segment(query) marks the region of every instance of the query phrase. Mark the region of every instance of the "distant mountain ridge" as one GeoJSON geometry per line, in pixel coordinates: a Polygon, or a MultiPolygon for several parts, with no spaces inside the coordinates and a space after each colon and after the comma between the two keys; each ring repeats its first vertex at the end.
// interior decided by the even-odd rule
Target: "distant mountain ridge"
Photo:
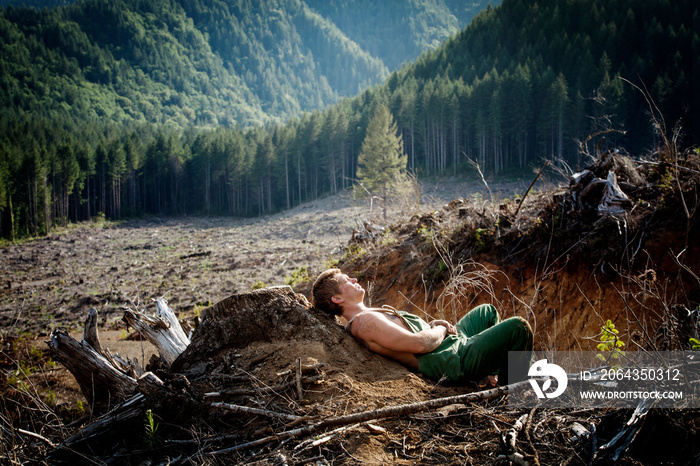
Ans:
{"type": "Polygon", "coordinates": [[[0,5],[15,6],[0,10],[0,108],[11,113],[68,116],[74,119],[106,119],[119,123],[141,122],[163,124],[173,127],[232,125],[252,126],[284,121],[305,111],[322,108],[383,82],[391,71],[453,35],[490,2],[479,0],[471,3],[468,11],[452,1],[455,14],[442,0],[400,1],[391,3],[356,0],[322,2],[318,0],[260,0],[247,2],[191,0],[82,0],[74,2],[47,0],[28,2],[3,1],[0,5]],[[32,10],[17,7],[18,2],[37,8],[32,10]]]}

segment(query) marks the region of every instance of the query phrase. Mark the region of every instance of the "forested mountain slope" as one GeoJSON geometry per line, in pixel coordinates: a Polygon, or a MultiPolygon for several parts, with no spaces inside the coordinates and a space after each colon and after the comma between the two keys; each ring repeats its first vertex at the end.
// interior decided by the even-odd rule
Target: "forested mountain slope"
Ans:
{"type": "MultiPolygon", "coordinates": [[[[4,49],[25,64],[15,69],[8,59],[3,65],[0,99],[11,102],[0,118],[0,235],[44,235],[54,224],[89,218],[99,212],[111,218],[143,214],[186,214],[258,215],[277,211],[352,185],[356,175],[357,159],[368,122],[378,106],[387,105],[398,123],[408,157],[408,168],[421,175],[464,174],[470,157],[489,175],[540,164],[546,158],[562,169],[576,169],[583,155],[579,142],[597,134],[584,149],[592,154],[594,147],[625,150],[638,157],[650,157],[662,135],[690,147],[698,135],[693,117],[698,97],[692,77],[700,72],[693,50],[700,42],[691,22],[700,20],[692,0],[639,2],[628,0],[506,0],[498,7],[485,9],[466,29],[389,76],[384,84],[370,87],[357,96],[278,124],[248,128],[226,126],[236,111],[248,114],[252,122],[267,115],[259,96],[271,88],[256,70],[275,65],[277,58],[252,54],[223,66],[220,51],[230,49],[224,27],[214,27],[217,20],[232,25],[235,18],[247,18],[254,32],[244,37],[259,37],[285,57],[297,56],[274,41],[266,26],[292,24],[278,10],[247,14],[211,14],[195,0],[137,3],[152,9],[141,15],[92,0],[73,5],[82,15],[120,18],[110,27],[122,34],[110,37],[110,48],[98,48],[94,39],[105,35],[98,27],[79,29],[76,21],[59,21],[48,12],[34,13],[37,21],[7,21],[8,9],[0,33],[4,49]],[[48,106],[54,110],[42,113],[18,109],[48,106]],[[130,119],[144,123],[137,126],[109,124],[130,119]],[[183,43],[199,43],[199,52],[180,48],[183,43]],[[47,49],[43,41],[66,43],[61,48],[47,49]],[[146,125],[146,113],[161,125],[146,125]],[[182,130],[187,122],[204,127],[182,130]],[[682,130],[674,136],[675,122],[681,122],[682,130]],[[651,113],[663,126],[655,129],[651,113]],[[106,63],[119,63],[121,68],[111,69],[106,63]],[[262,21],[277,15],[280,21],[262,21]],[[34,37],[24,42],[12,39],[34,37]]],[[[297,2],[295,21],[332,27],[309,7],[297,2]]],[[[295,108],[294,100],[275,93],[278,102],[268,105],[295,108]]],[[[313,42],[321,50],[327,43],[312,36],[289,44],[313,42]]],[[[239,50],[254,50],[258,43],[240,38],[239,50]]],[[[304,81],[298,75],[279,78],[282,86],[304,81]]],[[[344,73],[328,74],[324,82],[341,82],[344,73]]],[[[375,63],[369,53],[356,63],[375,63]]],[[[60,15],[79,14],[67,7],[60,15]]]]}
{"type": "Polygon", "coordinates": [[[502,0],[475,0],[471,1],[455,0],[442,1],[426,0],[417,0],[409,2],[378,2],[370,0],[304,0],[312,9],[329,19],[353,41],[373,56],[379,57],[390,70],[397,69],[405,62],[413,61],[421,52],[437,47],[451,36],[471,22],[472,18],[490,4],[494,6],[500,4],[502,0]],[[366,13],[373,10],[373,14],[366,13]]]}
{"type": "Polygon", "coordinates": [[[0,106],[7,110],[59,117],[70,116],[76,119],[99,118],[119,123],[140,122],[166,124],[179,128],[195,125],[259,125],[272,120],[280,121],[301,111],[332,103],[341,95],[351,94],[368,85],[379,82],[388,72],[383,64],[362,51],[335,29],[313,14],[300,2],[288,1],[283,12],[261,2],[231,11],[226,3],[210,5],[204,12],[198,2],[168,0],[139,2],[128,0],[104,1],[86,0],[65,7],[48,10],[6,9],[0,18],[0,32],[3,67],[0,106]],[[319,69],[318,54],[324,46],[350,68],[360,70],[361,76],[354,76],[354,85],[332,88],[330,83],[339,84],[319,69]],[[312,40],[300,36],[296,25],[308,34],[316,33],[312,40]],[[274,37],[269,27],[278,27],[274,37]]]}
{"type": "Polygon", "coordinates": [[[83,0],[53,9],[57,1],[33,2],[44,9],[7,8],[0,11],[0,63],[2,70],[0,85],[0,108],[13,111],[80,119],[106,119],[119,123],[141,122],[163,124],[177,128],[239,124],[245,127],[274,121],[280,122],[306,111],[327,106],[385,80],[391,66],[414,59],[429,46],[436,46],[458,30],[460,24],[447,8],[435,0],[393,2],[391,9],[381,2],[342,2],[343,13],[338,19],[352,17],[352,22],[344,23],[352,37],[302,0],[257,0],[253,2],[185,0],[117,0],[113,1],[83,0]],[[352,38],[365,38],[362,45],[384,44],[367,51],[352,38]],[[389,27],[398,18],[417,27],[389,27]],[[411,48],[399,48],[397,44],[412,44],[411,48]]]}
{"type": "Polygon", "coordinates": [[[0,6],[24,7],[45,8],[51,8],[59,6],[64,6],[72,3],[76,0],[0,0],[0,6]]]}
{"type": "Polygon", "coordinates": [[[697,143],[697,120],[692,109],[697,106],[697,77],[699,59],[693,49],[699,44],[697,31],[691,26],[700,19],[695,2],[657,0],[649,2],[632,2],[628,0],[592,1],[546,1],[506,0],[499,8],[486,10],[464,30],[439,48],[422,55],[415,65],[401,70],[390,77],[385,92],[399,121],[412,128],[404,134],[408,143],[415,138],[417,145],[416,164],[433,173],[457,168],[463,152],[495,172],[523,166],[543,158],[580,166],[580,142],[599,131],[610,131],[605,137],[612,145],[637,153],[645,153],[653,149],[660,135],[653,125],[652,106],[655,118],[665,120],[665,131],[670,132],[677,122],[682,124],[685,144],[697,143]]]}

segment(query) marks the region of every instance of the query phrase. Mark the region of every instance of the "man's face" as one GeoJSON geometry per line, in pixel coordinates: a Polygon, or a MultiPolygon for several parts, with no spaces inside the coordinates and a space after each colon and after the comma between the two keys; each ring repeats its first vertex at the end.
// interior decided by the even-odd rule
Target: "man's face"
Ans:
{"type": "Polygon", "coordinates": [[[358,303],[363,301],[365,293],[365,291],[355,278],[351,278],[345,274],[338,274],[337,277],[338,283],[337,287],[339,292],[333,297],[335,302],[339,304],[346,303],[358,303]]]}

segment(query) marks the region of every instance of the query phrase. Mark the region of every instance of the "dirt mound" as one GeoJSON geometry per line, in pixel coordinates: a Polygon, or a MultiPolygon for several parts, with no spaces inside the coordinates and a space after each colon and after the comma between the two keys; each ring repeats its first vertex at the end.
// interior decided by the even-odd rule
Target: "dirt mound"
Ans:
{"type": "Polygon", "coordinates": [[[242,294],[233,295],[202,312],[201,323],[192,334],[191,343],[173,364],[170,370],[183,373],[191,379],[207,374],[232,373],[240,363],[246,364],[247,370],[264,362],[268,373],[283,372],[299,358],[319,360],[332,370],[341,370],[351,379],[363,382],[386,379],[400,379],[406,376],[406,369],[383,358],[377,358],[363,347],[330,316],[315,309],[304,296],[295,293],[287,286],[264,289],[242,294]]]}
{"type": "MultiPolygon", "coordinates": [[[[241,377],[245,374],[252,374],[259,380],[271,384],[282,374],[293,372],[298,361],[306,366],[319,368],[317,372],[335,376],[332,383],[326,380],[327,389],[338,382],[341,387],[337,393],[345,392],[348,386],[353,387],[353,393],[344,395],[345,409],[353,410],[360,406],[365,408],[384,406],[384,400],[399,401],[416,401],[421,394],[436,390],[446,394],[454,393],[455,387],[433,387],[434,384],[395,362],[372,353],[361,345],[332,317],[315,309],[304,296],[296,293],[289,287],[275,287],[232,296],[203,311],[201,323],[192,334],[191,343],[172,365],[168,371],[181,373],[191,380],[221,376],[241,377]]],[[[329,393],[325,393],[315,401],[327,401],[329,393]]]]}

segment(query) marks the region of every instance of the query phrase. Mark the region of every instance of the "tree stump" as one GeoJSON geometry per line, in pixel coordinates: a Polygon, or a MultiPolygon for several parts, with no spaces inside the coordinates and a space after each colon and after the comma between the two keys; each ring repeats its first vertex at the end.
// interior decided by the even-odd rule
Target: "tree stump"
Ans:
{"type": "Polygon", "coordinates": [[[142,336],[156,347],[164,364],[169,367],[173,362],[185,349],[190,344],[190,340],[183,330],[175,314],[163,298],[159,298],[156,302],[157,313],[155,317],[128,310],[124,312],[123,320],[131,327],[137,330],[142,336]]]}
{"type": "Polygon", "coordinates": [[[95,346],[101,350],[96,328],[97,312],[92,308],[87,317],[82,341],[78,342],[65,331],[59,329],[53,330],[47,343],[55,358],[60,362],[72,373],[79,385],[82,392],[94,412],[103,412],[108,410],[116,404],[124,400],[137,389],[137,381],[132,377],[116,367],[112,361],[96,350],[95,346]]]}
{"type": "Polygon", "coordinates": [[[186,371],[190,374],[202,374],[208,372],[207,364],[212,361],[226,359],[222,353],[229,353],[248,346],[251,342],[272,342],[288,340],[298,341],[303,340],[322,342],[329,348],[335,348],[344,337],[353,340],[332,317],[314,309],[305,296],[295,293],[288,285],[268,288],[231,296],[202,311],[200,324],[193,333],[191,343],[172,365],[170,370],[174,372],[186,371]]]}

